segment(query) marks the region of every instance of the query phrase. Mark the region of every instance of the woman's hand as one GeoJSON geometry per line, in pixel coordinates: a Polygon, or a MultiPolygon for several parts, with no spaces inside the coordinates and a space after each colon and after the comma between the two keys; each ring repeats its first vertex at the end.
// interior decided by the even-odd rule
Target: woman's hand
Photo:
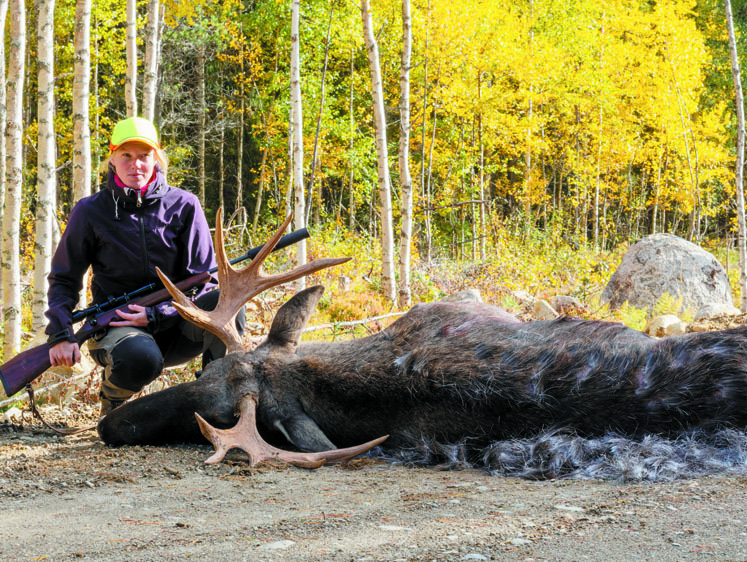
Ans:
{"type": "Polygon", "coordinates": [[[131,304],[127,307],[133,312],[131,313],[125,312],[119,309],[115,312],[124,320],[110,322],[109,326],[132,326],[143,327],[148,325],[148,320],[145,307],[135,304],[131,304]]]}
{"type": "Polygon", "coordinates": [[[49,357],[52,366],[64,366],[71,367],[81,360],[81,355],[78,343],[64,341],[57,344],[49,349],[49,357]]]}

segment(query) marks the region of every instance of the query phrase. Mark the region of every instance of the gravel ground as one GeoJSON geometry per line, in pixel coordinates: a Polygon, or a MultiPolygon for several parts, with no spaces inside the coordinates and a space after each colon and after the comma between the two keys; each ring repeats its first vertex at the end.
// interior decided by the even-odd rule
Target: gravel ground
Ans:
{"type": "MultiPolygon", "coordinates": [[[[109,450],[92,431],[69,437],[56,437],[36,422],[0,423],[0,522],[4,530],[0,548],[1,560],[153,560],[168,559],[257,560],[694,560],[747,560],[747,477],[725,476],[656,484],[570,480],[532,481],[498,477],[477,470],[447,471],[399,466],[367,458],[311,471],[290,467],[265,465],[249,470],[238,451],[218,466],[203,465],[212,450],[208,447],[132,447],[109,450]]],[[[95,408],[83,405],[62,411],[54,407],[45,411],[57,424],[82,426],[96,420],[95,408]]]]}
{"type": "MultiPolygon", "coordinates": [[[[581,480],[533,481],[493,476],[478,470],[447,471],[394,465],[380,460],[364,459],[311,471],[291,467],[263,465],[251,470],[235,452],[217,467],[203,464],[212,451],[211,447],[129,447],[109,450],[92,431],[69,437],[58,437],[35,420],[0,420],[0,523],[4,530],[0,544],[0,560],[159,560],[163,559],[270,560],[747,560],[747,476],[720,476],[656,484],[581,480]]],[[[52,399],[69,406],[43,408],[44,416],[62,427],[83,427],[97,422],[98,403],[90,374],[67,396],[68,386],[58,388],[52,399]]],[[[747,315],[711,320],[691,328],[700,332],[747,324],[747,315]]]]}

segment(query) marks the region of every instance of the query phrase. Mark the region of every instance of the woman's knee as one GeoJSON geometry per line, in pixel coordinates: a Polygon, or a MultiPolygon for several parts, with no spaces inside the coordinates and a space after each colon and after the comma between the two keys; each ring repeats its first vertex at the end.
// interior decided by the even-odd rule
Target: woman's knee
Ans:
{"type": "Polygon", "coordinates": [[[116,344],[110,351],[111,371],[109,382],[118,387],[136,392],[154,380],[161,374],[164,362],[163,356],[156,342],[150,337],[146,335],[136,335],[124,339],[116,344]]]}

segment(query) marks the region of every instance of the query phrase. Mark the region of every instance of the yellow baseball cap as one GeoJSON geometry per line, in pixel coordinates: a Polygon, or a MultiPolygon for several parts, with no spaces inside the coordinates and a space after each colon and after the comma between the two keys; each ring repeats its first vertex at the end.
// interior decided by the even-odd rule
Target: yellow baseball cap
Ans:
{"type": "Polygon", "coordinates": [[[127,142],[136,141],[141,142],[155,149],[159,149],[160,145],[155,127],[149,120],[139,117],[131,117],[120,121],[114,126],[109,147],[111,152],[115,151],[118,147],[127,142]]]}

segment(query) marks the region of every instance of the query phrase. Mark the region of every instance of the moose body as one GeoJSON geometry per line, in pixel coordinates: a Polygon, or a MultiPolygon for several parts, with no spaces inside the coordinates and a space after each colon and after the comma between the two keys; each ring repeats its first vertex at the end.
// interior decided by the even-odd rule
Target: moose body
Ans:
{"type": "Polygon", "coordinates": [[[302,451],[319,451],[343,447],[388,434],[388,450],[413,448],[423,441],[443,443],[468,442],[476,451],[498,440],[527,437],[549,430],[568,430],[582,436],[674,434],[683,430],[747,426],[747,328],[695,334],[656,340],[620,324],[564,318],[548,321],[520,322],[496,306],[474,303],[435,303],[418,305],[380,333],[352,341],[332,343],[300,343],[301,333],[324,289],[315,286],[296,295],[278,311],[266,341],[250,352],[234,353],[208,365],[202,377],[125,404],[101,420],[98,433],[108,445],[204,442],[194,416],[195,412],[217,427],[233,427],[239,399],[249,395],[256,397],[257,420],[270,439],[282,437],[302,451]]]}

